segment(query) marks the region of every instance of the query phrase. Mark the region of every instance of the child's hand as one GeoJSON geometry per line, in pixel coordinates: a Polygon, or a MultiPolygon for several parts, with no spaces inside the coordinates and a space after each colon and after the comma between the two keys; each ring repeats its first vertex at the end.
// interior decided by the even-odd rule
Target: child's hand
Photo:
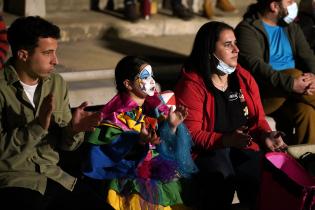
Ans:
{"type": "Polygon", "coordinates": [[[174,111],[171,106],[168,119],[168,121],[172,132],[175,133],[178,126],[178,125],[182,123],[187,116],[188,114],[188,109],[185,107],[180,105],[176,107],[178,108],[174,111]]]}
{"type": "Polygon", "coordinates": [[[141,126],[140,137],[140,142],[145,144],[147,143],[151,143],[152,145],[156,145],[160,143],[160,137],[158,137],[154,129],[151,128],[147,129],[146,128],[143,122],[141,126]]]}

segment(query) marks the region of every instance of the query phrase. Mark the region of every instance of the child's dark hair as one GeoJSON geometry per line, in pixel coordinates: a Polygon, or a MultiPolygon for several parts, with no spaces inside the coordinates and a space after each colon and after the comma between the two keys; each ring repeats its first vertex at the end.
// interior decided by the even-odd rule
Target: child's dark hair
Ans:
{"type": "Polygon", "coordinates": [[[60,39],[60,31],[59,27],[49,22],[38,16],[29,16],[27,17],[21,17],[16,19],[10,26],[8,30],[8,41],[11,47],[13,57],[16,58],[18,50],[23,49],[27,50],[31,54],[38,45],[38,38],[49,38],[60,39]]]}
{"type": "Polygon", "coordinates": [[[116,88],[118,92],[122,92],[126,91],[126,87],[124,86],[123,82],[127,79],[133,82],[136,76],[140,71],[140,67],[144,64],[149,64],[148,60],[142,57],[136,56],[126,56],[120,60],[116,66],[115,71],[115,76],[116,88]]]}

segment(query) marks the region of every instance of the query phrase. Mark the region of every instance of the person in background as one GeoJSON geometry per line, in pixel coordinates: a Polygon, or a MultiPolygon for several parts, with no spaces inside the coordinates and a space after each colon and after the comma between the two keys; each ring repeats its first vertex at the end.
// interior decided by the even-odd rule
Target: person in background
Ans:
{"type": "Polygon", "coordinates": [[[176,85],[175,94],[177,104],[188,108],[188,115],[184,121],[191,134],[194,143],[193,156],[199,171],[197,178],[200,200],[198,209],[226,210],[231,208],[235,189],[242,205],[255,209],[256,199],[259,190],[260,176],[260,157],[262,151],[283,151],[287,148],[279,132],[272,131],[267,123],[260,99],[258,87],[254,79],[249,72],[241,67],[237,62],[239,51],[233,28],[225,23],[213,21],[205,24],[198,31],[190,54],[182,70],[180,78],[176,85]]]}
{"type": "MultiPolygon", "coordinates": [[[[216,4],[215,2],[216,7],[222,11],[227,12],[233,12],[237,11],[237,10],[233,4],[228,0],[216,0],[216,4]]],[[[214,5],[212,0],[204,0],[204,8],[205,16],[210,19],[211,18],[213,17],[214,13],[214,9],[213,7],[214,5]]]]}
{"type": "Polygon", "coordinates": [[[190,153],[192,141],[187,129],[182,122],[187,117],[187,109],[179,105],[176,110],[170,109],[166,106],[155,89],[152,67],[146,59],[135,56],[126,56],[118,62],[115,71],[115,79],[118,92],[102,109],[103,120],[96,130],[88,135],[89,148],[86,162],[83,168],[83,173],[90,182],[99,192],[115,209],[169,209],[173,206],[183,204],[181,193],[181,186],[179,180],[190,177],[197,170],[190,153]],[[109,187],[105,184],[109,183],[109,187]]]}
{"type": "Polygon", "coordinates": [[[315,7],[315,0],[302,0],[299,5],[299,11],[297,21],[298,25],[299,24],[303,31],[306,38],[309,43],[311,48],[312,48],[314,53],[315,53],[315,7]]]}
{"type": "Polygon", "coordinates": [[[7,34],[6,25],[3,19],[3,17],[4,16],[0,15],[0,69],[2,69],[4,64],[6,60],[7,54],[9,49],[9,45],[7,39],[7,34]]]}
{"type": "Polygon", "coordinates": [[[298,7],[295,0],[257,0],[257,3],[250,5],[242,20],[237,26],[235,31],[240,51],[239,62],[252,73],[258,83],[261,93],[263,106],[266,114],[269,115],[275,119],[277,129],[285,132],[289,138],[285,141],[289,144],[315,143],[315,107],[315,57],[300,27],[294,21],[298,13],[298,7]]]}
{"type": "MultiPolygon", "coordinates": [[[[151,0],[145,0],[139,1],[139,4],[137,4],[137,0],[124,0],[124,17],[128,20],[132,22],[136,22],[142,17],[147,20],[150,15],[148,10],[150,10],[151,9],[150,4],[152,3],[151,0]]],[[[182,0],[171,0],[171,5],[173,16],[174,16],[186,21],[189,20],[193,18],[193,13],[187,8],[183,5],[182,0]]],[[[114,6],[115,0],[109,0],[107,4],[107,9],[112,10],[114,9],[114,6]]]]}
{"type": "Polygon", "coordinates": [[[66,83],[60,75],[53,72],[58,60],[56,53],[58,45],[57,40],[60,36],[60,29],[55,25],[39,17],[29,16],[17,18],[10,26],[8,30],[8,39],[12,52],[12,56],[6,63],[0,74],[0,193],[2,209],[34,209],[38,210],[51,209],[113,209],[82,181],[70,175],[58,166],[60,150],[74,151],[84,141],[84,131],[92,131],[101,119],[100,113],[91,113],[83,110],[88,105],[85,101],[71,114],[68,89],[66,83]]]}
{"type": "MultiPolygon", "coordinates": [[[[173,15],[174,16],[186,21],[187,21],[193,18],[193,13],[187,8],[182,4],[182,0],[171,0],[171,7],[173,15]]],[[[131,17],[137,16],[136,17],[137,20],[139,17],[139,15],[137,15],[137,9],[136,5],[135,0],[125,0],[125,15],[127,18],[128,20],[128,16],[131,17]],[[128,15],[131,14],[133,15],[128,15]]],[[[141,14],[144,18],[147,15],[142,13],[146,13],[146,9],[145,9],[142,4],[140,10],[142,14],[141,14]]],[[[144,0],[140,3],[143,4],[149,4],[150,0],[144,0]]]]}

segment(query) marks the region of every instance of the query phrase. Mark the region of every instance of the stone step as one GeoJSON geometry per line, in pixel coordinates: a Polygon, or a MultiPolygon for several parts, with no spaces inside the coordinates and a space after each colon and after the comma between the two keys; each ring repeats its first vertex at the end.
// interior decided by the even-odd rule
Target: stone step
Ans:
{"type": "MultiPolygon", "coordinates": [[[[184,35],[195,34],[200,27],[200,26],[209,21],[209,19],[198,16],[189,21],[184,21],[174,17],[166,13],[154,15],[150,20],[141,20],[136,23],[125,21],[121,15],[113,16],[109,14],[91,11],[82,11],[80,12],[56,13],[47,15],[47,19],[58,25],[62,29],[61,38],[61,42],[71,42],[92,39],[101,39],[105,37],[119,37],[123,38],[134,37],[155,36],[184,35]]],[[[242,18],[238,15],[234,14],[227,16],[215,17],[211,20],[223,21],[233,26],[233,27],[237,25],[242,18]]]]}
{"type": "Polygon", "coordinates": [[[95,106],[102,105],[109,101],[116,93],[115,85],[113,79],[102,79],[98,80],[75,81],[68,82],[69,92],[70,102],[70,106],[72,107],[76,107],[80,105],[83,101],[88,101],[90,106],[95,106]]]}
{"type": "MultiPolygon", "coordinates": [[[[234,13],[225,13],[216,9],[215,11],[215,15],[212,19],[208,19],[202,16],[202,14],[196,14],[196,17],[189,21],[184,21],[177,18],[172,15],[170,10],[166,9],[160,9],[158,14],[152,16],[150,20],[146,20],[142,19],[136,23],[132,23],[125,20],[122,14],[117,11],[112,12],[107,10],[97,11],[93,11],[89,9],[90,5],[89,1],[85,0],[46,0],[46,18],[61,27],[61,42],[70,42],[93,39],[101,39],[106,36],[129,38],[127,37],[159,36],[178,35],[195,34],[201,25],[211,20],[223,21],[233,26],[236,26],[249,3],[253,2],[254,0],[234,1],[238,8],[238,12],[234,13]]],[[[8,25],[17,17],[10,14],[5,15],[5,20],[8,25]],[[6,16],[10,17],[6,21],[6,16]]],[[[17,10],[16,3],[15,4],[11,3],[11,7],[17,10]]],[[[17,2],[21,0],[9,1],[11,2],[17,2]]],[[[33,10],[36,10],[35,5],[33,10]]]]}
{"type": "Polygon", "coordinates": [[[45,0],[46,5],[46,14],[50,14],[56,12],[67,12],[72,11],[70,12],[79,11],[85,11],[90,10],[91,4],[91,0],[45,0]]]}
{"type": "MultiPolygon", "coordinates": [[[[89,101],[91,106],[97,106],[102,105],[110,100],[116,93],[114,78],[114,69],[101,69],[97,70],[75,71],[66,71],[60,72],[60,68],[58,71],[61,75],[67,82],[69,89],[70,103],[71,107],[75,107],[79,105],[84,101],[89,101]]],[[[170,65],[164,66],[155,67],[155,72],[156,80],[158,84],[158,89],[161,90],[173,89],[176,79],[179,75],[180,65],[170,65]]]]}

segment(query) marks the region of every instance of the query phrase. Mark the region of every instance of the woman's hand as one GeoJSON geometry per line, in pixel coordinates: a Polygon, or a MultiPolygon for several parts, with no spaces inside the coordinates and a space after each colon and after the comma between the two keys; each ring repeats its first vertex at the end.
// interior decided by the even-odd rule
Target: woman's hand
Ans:
{"type": "Polygon", "coordinates": [[[228,147],[243,148],[251,145],[252,141],[252,137],[247,133],[248,129],[248,127],[247,126],[243,126],[230,133],[226,134],[224,134],[222,138],[222,142],[223,146],[228,147]]]}
{"type": "Polygon", "coordinates": [[[284,133],[279,131],[272,131],[270,132],[265,134],[264,139],[265,145],[267,149],[268,150],[274,152],[279,152],[283,151],[283,152],[287,150],[287,146],[284,142],[282,138],[283,135],[284,137],[284,133]]]}
{"type": "Polygon", "coordinates": [[[175,133],[178,126],[178,125],[182,123],[187,116],[188,114],[188,109],[186,107],[179,105],[178,105],[175,111],[171,108],[173,107],[170,108],[168,120],[170,127],[171,131],[174,133],[175,133]]]}

